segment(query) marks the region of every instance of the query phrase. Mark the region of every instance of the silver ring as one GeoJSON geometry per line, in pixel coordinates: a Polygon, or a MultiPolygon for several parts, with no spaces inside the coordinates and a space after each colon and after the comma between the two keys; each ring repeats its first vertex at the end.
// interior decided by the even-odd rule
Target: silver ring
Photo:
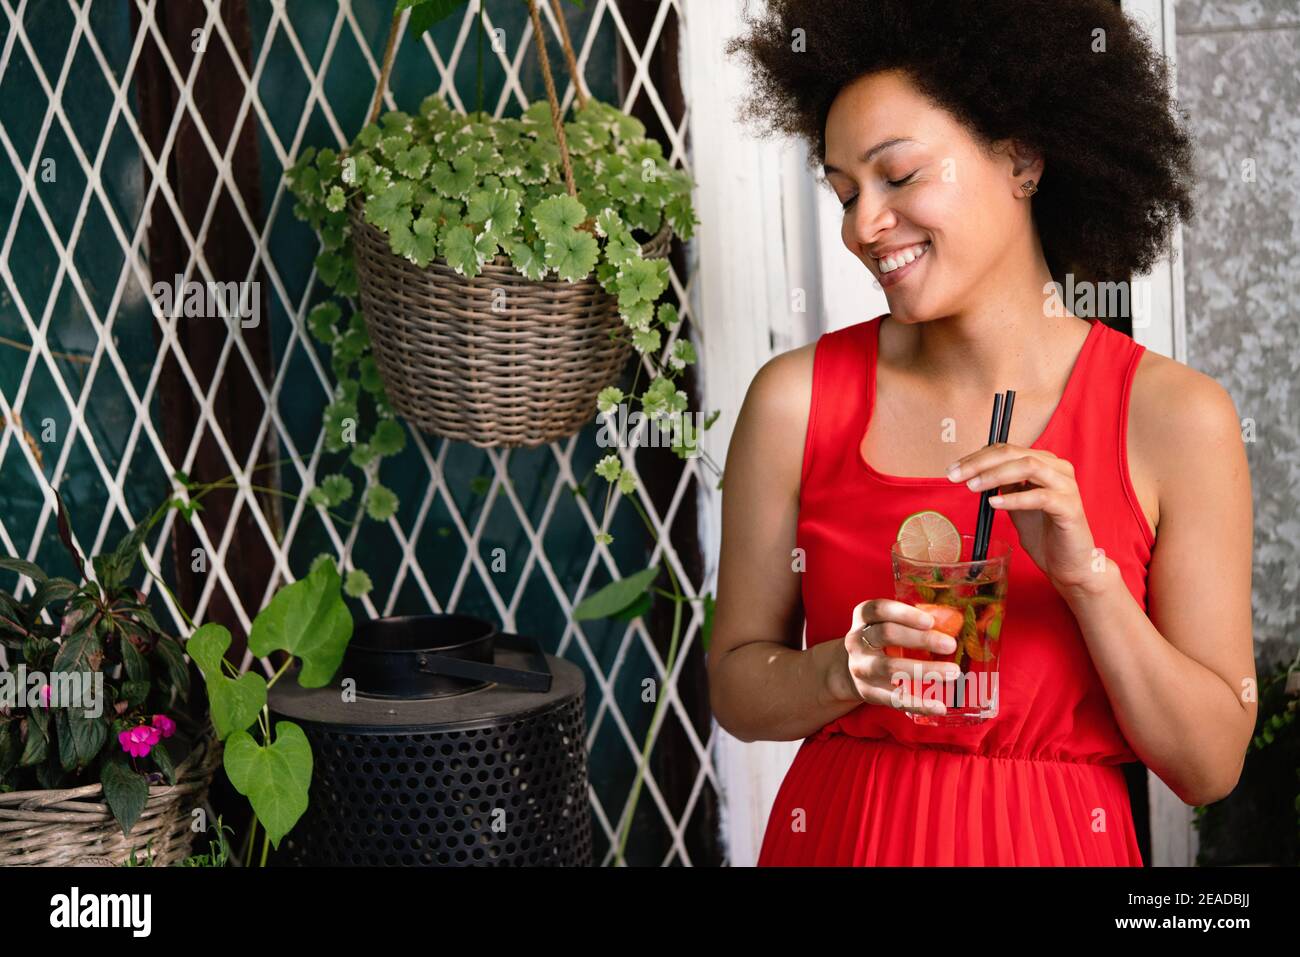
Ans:
{"type": "Polygon", "coordinates": [[[871,622],[864,626],[859,630],[860,636],[864,643],[874,650],[879,651],[883,649],[884,645],[875,645],[867,636],[869,628],[880,622],[871,622]]]}

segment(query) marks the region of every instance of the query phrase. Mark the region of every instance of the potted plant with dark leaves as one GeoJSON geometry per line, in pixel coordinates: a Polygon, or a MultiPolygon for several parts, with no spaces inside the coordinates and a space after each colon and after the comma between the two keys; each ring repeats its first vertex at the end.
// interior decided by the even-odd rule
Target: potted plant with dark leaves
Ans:
{"type": "MultiPolygon", "coordinates": [[[[280,586],[252,621],[246,647],[259,659],[282,653],[285,659],[269,680],[255,670],[241,673],[225,656],[233,641],[230,630],[216,622],[197,624],[172,600],[192,630],[184,649],[203,677],[210,733],[219,744],[220,763],[234,788],[248,799],[254,815],[242,841],[241,862],[266,864],[269,847],[276,847],[307,809],[313,762],[311,749],[303,730],[292,721],[272,721],[267,703],[269,689],[284,677],[295,659],[301,663],[294,676],[302,687],[323,687],[333,678],[353,632],[353,620],[342,595],[359,595],[368,584],[364,573],[354,569],[343,579],[331,555],[320,555],[303,579],[280,586]],[[255,838],[260,833],[262,840],[259,854],[255,838]]],[[[233,476],[209,483],[195,481],[183,473],[175,474],[180,487],[170,503],[189,522],[202,507],[202,500],[214,490],[233,488],[233,476]]],[[[188,858],[180,863],[190,866],[224,866],[232,855],[220,820],[211,853],[188,858]]],[[[150,848],[130,862],[134,866],[169,864],[150,848]]],[[[277,495],[292,499],[297,496],[276,491],[277,495]]]]}
{"type": "Polygon", "coordinates": [[[122,863],[146,847],[162,863],[180,862],[190,855],[193,811],[201,806],[219,759],[219,742],[188,712],[190,676],[181,642],[158,624],[144,593],[132,584],[141,547],[149,530],[169,506],[160,507],[123,538],[112,551],[93,556],[88,565],[74,543],[65,506],[56,491],[59,535],[73,561],[73,578],[52,576],[34,563],[0,557],[0,568],[17,574],[19,585],[12,591],[0,591],[0,639],[7,665],[0,673],[0,865],[69,865],[92,859],[122,863]]]}

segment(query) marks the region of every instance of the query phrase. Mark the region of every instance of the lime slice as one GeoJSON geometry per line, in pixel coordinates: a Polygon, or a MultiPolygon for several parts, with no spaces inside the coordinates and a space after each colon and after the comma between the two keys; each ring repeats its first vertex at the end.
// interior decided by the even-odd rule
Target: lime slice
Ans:
{"type": "Polygon", "coordinates": [[[941,513],[931,510],[923,510],[907,516],[899,527],[897,538],[902,556],[918,561],[955,562],[960,558],[961,537],[954,523],[941,513]]]}

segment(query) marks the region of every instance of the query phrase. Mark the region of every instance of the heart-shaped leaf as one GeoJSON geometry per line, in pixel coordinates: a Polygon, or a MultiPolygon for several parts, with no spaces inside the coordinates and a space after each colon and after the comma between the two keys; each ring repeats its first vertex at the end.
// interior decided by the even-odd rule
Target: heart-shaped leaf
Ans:
{"type": "Polygon", "coordinates": [[[255,617],[249,637],[249,647],[257,656],[265,656],[275,650],[284,650],[302,660],[302,666],[298,679],[300,685],[307,688],[322,687],[329,683],[340,664],[353,629],[353,619],[341,595],[341,579],[334,562],[326,561],[318,564],[307,577],[278,591],[270,603],[255,617]]]}
{"type": "Polygon", "coordinates": [[[222,669],[223,655],[231,643],[231,636],[227,629],[217,623],[208,623],[196,630],[187,641],[186,650],[198,666],[206,681],[213,725],[219,738],[224,740],[232,734],[244,731],[251,726],[266,703],[267,687],[265,679],[257,673],[248,672],[235,679],[226,676],[222,669]]]}
{"type": "Polygon", "coordinates": [[[466,0],[398,0],[395,10],[397,16],[403,9],[412,8],[408,28],[410,38],[416,42],[430,27],[452,15],[457,8],[465,5],[466,0]]]}
{"type": "Polygon", "coordinates": [[[615,615],[637,601],[659,574],[659,566],[653,566],[631,576],[611,583],[588,597],[574,609],[573,616],[575,620],[597,619],[615,615]]]}
{"type": "Polygon", "coordinates": [[[310,745],[301,728],[292,722],[282,721],[275,724],[275,741],[267,746],[261,746],[248,734],[242,731],[232,735],[226,743],[223,760],[226,773],[237,791],[247,797],[273,845],[278,849],[279,841],[296,823],[308,807],[308,795],[313,763],[310,745]]]}

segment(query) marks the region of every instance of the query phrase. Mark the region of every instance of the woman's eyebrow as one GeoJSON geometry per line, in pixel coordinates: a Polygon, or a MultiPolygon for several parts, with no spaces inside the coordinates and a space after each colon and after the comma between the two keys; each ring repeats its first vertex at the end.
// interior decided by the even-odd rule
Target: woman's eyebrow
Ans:
{"type": "MultiPolygon", "coordinates": [[[[859,162],[864,164],[870,162],[875,156],[884,151],[900,145],[917,142],[909,138],[903,137],[892,137],[877,144],[866,151],[859,158],[859,162]]],[[[830,164],[823,164],[824,176],[833,173],[843,173],[840,169],[830,164]]]]}

